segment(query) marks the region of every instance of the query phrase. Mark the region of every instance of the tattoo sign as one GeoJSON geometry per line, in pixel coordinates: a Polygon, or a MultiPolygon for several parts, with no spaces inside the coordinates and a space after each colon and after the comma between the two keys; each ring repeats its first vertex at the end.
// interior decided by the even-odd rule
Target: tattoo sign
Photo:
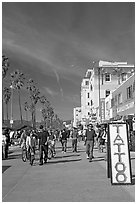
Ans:
{"type": "Polygon", "coordinates": [[[131,171],[131,165],[130,154],[129,150],[128,139],[127,124],[125,123],[111,123],[113,124],[109,124],[109,130],[110,148],[110,159],[111,177],[111,183],[114,184],[131,184],[132,180],[131,171]]]}

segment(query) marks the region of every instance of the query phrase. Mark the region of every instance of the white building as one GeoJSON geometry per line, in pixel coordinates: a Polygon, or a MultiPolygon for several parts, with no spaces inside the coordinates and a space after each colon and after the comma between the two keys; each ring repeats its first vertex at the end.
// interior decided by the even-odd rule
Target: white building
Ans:
{"type": "Polygon", "coordinates": [[[108,120],[112,119],[116,120],[118,118],[122,117],[127,117],[135,114],[135,76],[134,74],[131,76],[124,82],[115,89],[105,100],[105,119],[108,120]]]}
{"type": "Polygon", "coordinates": [[[73,109],[73,127],[77,127],[81,122],[81,107],[77,107],[73,109]]]}
{"type": "Polygon", "coordinates": [[[100,61],[96,63],[95,63],[93,68],[92,69],[88,69],[85,76],[82,81],[81,86],[81,122],[86,124],[87,123],[92,120],[91,119],[93,114],[96,113],[96,115],[99,121],[103,122],[105,119],[105,98],[131,75],[134,70],[134,65],[128,65],[127,62],[114,62],[100,61]]]}
{"type": "Polygon", "coordinates": [[[81,124],[85,126],[88,123],[91,116],[92,110],[92,96],[93,92],[92,87],[92,79],[91,77],[93,73],[93,70],[92,69],[88,69],[85,75],[85,76],[82,81],[81,86],[81,124]]]}

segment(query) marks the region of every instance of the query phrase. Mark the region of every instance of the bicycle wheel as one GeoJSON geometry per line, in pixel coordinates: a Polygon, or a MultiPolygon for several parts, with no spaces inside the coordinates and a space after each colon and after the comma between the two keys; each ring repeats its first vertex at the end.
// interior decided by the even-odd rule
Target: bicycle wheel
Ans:
{"type": "Polygon", "coordinates": [[[27,153],[26,149],[22,149],[22,158],[23,162],[26,162],[27,158],[27,153]]]}
{"type": "Polygon", "coordinates": [[[35,159],[34,155],[31,155],[30,163],[32,167],[33,164],[35,159]]]}

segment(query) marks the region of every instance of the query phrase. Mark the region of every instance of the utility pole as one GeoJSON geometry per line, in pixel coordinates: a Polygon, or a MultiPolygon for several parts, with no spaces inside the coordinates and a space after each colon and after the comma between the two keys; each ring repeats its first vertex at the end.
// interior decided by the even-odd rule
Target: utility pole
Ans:
{"type": "Polygon", "coordinates": [[[11,90],[11,117],[10,122],[12,128],[13,125],[13,85],[10,86],[11,90]]]}
{"type": "Polygon", "coordinates": [[[101,117],[101,104],[100,97],[101,99],[100,92],[100,67],[98,67],[98,84],[99,98],[99,116],[100,122],[102,122],[101,117]]]}

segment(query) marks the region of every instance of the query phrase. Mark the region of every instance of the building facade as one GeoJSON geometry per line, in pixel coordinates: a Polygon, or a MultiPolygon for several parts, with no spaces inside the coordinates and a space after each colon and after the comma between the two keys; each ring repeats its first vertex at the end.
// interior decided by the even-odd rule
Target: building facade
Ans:
{"type": "Polygon", "coordinates": [[[92,69],[88,69],[82,81],[81,86],[81,118],[82,124],[91,121],[92,117],[92,116],[96,114],[97,120],[97,122],[103,122],[105,119],[105,98],[110,95],[112,91],[116,89],[116,88],[130,77],[134,71],[134,65],[130,65],[125,62],[114,62],[100,61],[96,63],[95,63],[93,68],[92,69]]]}
{"type": "Polygon", "coordinates": [[[78,127],[79,124],[80,126],[81,122],[81,107],[77,107],[73,109],[73,127],[78,127]]]}
{"type": "MultiPolygon", "coordinates": [[[[112,118],[114,119],[127,117],[128,119],[128,116],[134,116],[135,112],[135,76],[134,74],[131,76],[122,84],[115,90],[112,93],[111,99],[110,110],[112,114],[111,117],[112,118]]],[[[106,113],[106,115],[108,110],[106,107],[106,113]]],[[[107,98],[106,100],[106,105],[107,107],[107,98]]]]}

